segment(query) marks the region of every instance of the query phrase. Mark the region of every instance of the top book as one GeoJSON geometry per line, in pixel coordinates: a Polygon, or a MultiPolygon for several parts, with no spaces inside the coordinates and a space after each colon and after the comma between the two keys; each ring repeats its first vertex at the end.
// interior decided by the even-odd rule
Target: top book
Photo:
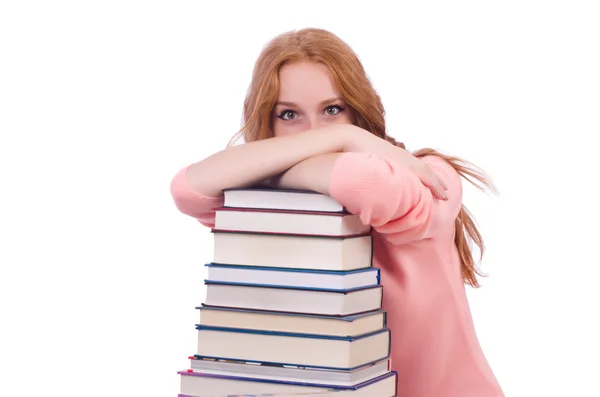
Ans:
{"type": "Polygon", "coordinates": [[[251,208],[273,210],[290,210],[303,211],[326,212],[348,212],[341,204],[331,197],[314,191],[282,189],[278,189],[259,187],[253,187],[251,188],[232,188],[223,190],[224,196],[224,202],[223,207],[234,208],[251,208]]]}

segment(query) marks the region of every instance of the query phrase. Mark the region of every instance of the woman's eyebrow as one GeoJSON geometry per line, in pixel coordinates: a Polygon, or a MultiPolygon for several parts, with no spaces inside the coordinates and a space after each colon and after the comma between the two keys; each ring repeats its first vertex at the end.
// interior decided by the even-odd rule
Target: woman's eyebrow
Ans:
{"type": "MultiPolygon", "coordinates": [[[[324,100],[320,102],[320,105],[324,105],[330,103],[342,100],[342,98],[340,97],[334,97],[336,98],[332,98],[324,100]]],[[[286,101],[279,101],[275,104],[278,105],[288,106],[292,107],[297,106],[294,102],[286,101]]]]}

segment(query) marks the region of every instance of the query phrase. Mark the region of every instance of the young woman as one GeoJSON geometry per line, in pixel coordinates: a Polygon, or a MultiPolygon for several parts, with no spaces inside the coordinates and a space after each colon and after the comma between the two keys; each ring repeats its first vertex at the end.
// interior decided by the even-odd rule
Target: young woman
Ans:
{"type": "Polygon", "coordinates": [[[264,48],[257,61],[244,106],[245,125],[240,132],[246,140],[242,145],[233,146],[180,170],[171,181],[171,192],[178,209],[209,227],[214,227],[214,208],[223,204],[222,189],[268,183],[275,187],[314,190],[331,196],[374,228],[374,266],[381,268],[381,281],[384,286],[383,308],[388,311],[388,325],[392,332],[392,363],[399,376],[398,397],[499,397],[504,395],[482,351],[475,332],[466,296],[465,283],[478,287],[477,272],[468,239],[483,248],[481,237],[462,202],[461,176],[474,178],[491,188],[480,173],[458,160],[428,149],[411,154],[386,134],[383,105],[372,87],[358,58],[346,44],[330,32],[317,29],[305,29],[279,35],[264,48]]]}

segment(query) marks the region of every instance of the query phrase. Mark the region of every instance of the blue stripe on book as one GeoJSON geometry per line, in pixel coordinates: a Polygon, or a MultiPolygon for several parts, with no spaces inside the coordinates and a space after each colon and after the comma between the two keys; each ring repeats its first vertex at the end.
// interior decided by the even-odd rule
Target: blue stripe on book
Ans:
{"type": "Polygon", "coordinates": [[[260,361],[248,359],[231,358],[210,356],[203,356],[194,354],[195,359],[223,360],[230,361],[244,361],[250,363],[280,366],[299,368],[305,368],[321,370],[346,371],[352,371],[360,369],[374,364],[381,361],[391,359],[389,354],[381,358],[374,360],[370,362],[358,365],[354,367],[345,368],[337,367],[330,367],[313,365],[292,363],[284,363],[276,362],[260,361]]]}
{"type": "Polygon", "coordinates": [[[366,232],[353,234],[343,235],[329,235],[307,234],[294,234],[279,232],[263,232],[240,230],[229,230],[212,228],[210,232],[214,234],[242,234],[249,235],[272,236],[278,236],[299,238],[306,239],[318,239],[341,240],[348,239],[363,238],[367,237],[373,243],[372,232],[366,232]]]}
{"type": "Polygon", "coordinates": [[[375,272],[380,273],[380,269],[372,266],[353,270],[338,270],[340,271],[332,270],[306,269],[298,268],[271,267],[229,264],[228,264],[211,262],[204,265],[207,267],[224,268],[231,268],[252,270],[286,272],[309,273],[343,275],[348,275],[366,272],[375,272]]]}
{"type": "Polygon", "coordinates": [[[289,286],[272,285],[254,284],[241,285],[239,284],[227,282],[215,282],[207,280],[203,280],[205,285],[222,285],[236,287],[241,286],[245,287],[264,288],[286,289],[297,290],[304,290],[320,292],[325,292],[347,294],[359,291],[377,288],[381,290],[383,286],[379,284],[358,287],[351,289],[346,290],[328,289],[316,289],[311,287],[289,286]]]}
{"type": "Polygon", "coordinates": [[[207,377],[212,378],[228,379],[264,383],[283,384],[307,386],[310,386],[326,388],[337,390],[356,390],[383,380],[398,374],[394,371],[391,371],[353,386],[346,386],[325,384],[301,382],[278,380],[259,378],[251,378],[239,376],[222,375],[201,373],[202,372],[196,372],[178,371],[178,374],[185,376],[207,377]]]}
{"type": "Polygon", "coordinates": [[[220,307],[203,304],[204,305],[195,307],[196,309],[203,310],[215,310],[220,311],[241,312],[258,314],[263,315],[274,315],[293,316],[308,317],[322,319],[327,319],[331,320],[352,322],[361,318],[373,315],[383,314],[385,320],[386,313],[383,309],[347,316],[333,317],[329,315],[283,312],[273,312],[262,310],[258,310],[235,308],[220,307]]]}
{"type": "Polygon", "coordinates": [[[206,285],[213,284],[219,285],[240,286],[258,287],[273,288],[288,289],[301,290],[314,291],[337,292],[349,292],[361,290],[379,286],[379,284],[373,284],[362,286],[350,288],[343,289],[325,288],[320,288],[300,286],[294,285],[289,286],[285,285],[269,284],[248,283],[236,282],[213,281],[205,279],[204,281],[206,285]]]}
{"type": "MultiPolygon", "coordinates": [[[[339,393],[343,393],[343,390],[338,390],[328,389],[324,391],[303,392],[293,393],[271,393],[249,394],[245,393],[243,394],[213,394],[207,395],[203,394],[203,395],[199,397],[293,397],[320,397],[318,396],[330,397],[339,393]]],[[[179,393],[176,397],[197,397],[199,396],[183,394],[179,393]]]]}
{"type": "Polygon", "coordinates": [[[301,368],[313,370],[319,370],[339,372],[350,372],[371,366],[385,360],[389,360],[390,356],[389,354],[382,358],[353,367],[349,368],[342,368],[328,367],[305,364],[297,364],[262,361],[247,359],[239,359],[219,357],[205,356],[194,354],[194,360],[206,360],[219,362],[252,363],[253,366],[257,364],[267,366],[274,366],[278,367],[299,369],[301,368]]]}
{"type": "Polygon", "coordinates": [[[315,334],[299,333],[276,331],[262,330],[254,329],[236,328],[212,326],[197,324],[195,326],[196,330],[219,331],[223,332],[252,334],[263,335],[270,335],[290,337],[296,337],[314,339],[336,340],[349,341],[355,341],[375,335],[383,333],[388,333],[390,332],[388,328],[382,328],[378,330],[355,336],[343,336],[331,335],[315,334]]]}

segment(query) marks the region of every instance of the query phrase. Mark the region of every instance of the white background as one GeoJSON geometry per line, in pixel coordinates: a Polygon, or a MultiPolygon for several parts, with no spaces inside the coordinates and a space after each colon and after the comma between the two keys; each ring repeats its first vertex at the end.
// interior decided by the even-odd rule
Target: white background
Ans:
{"type": "Polygon", "coordinates": [[[179,389],[178,371],[186,368],[196,343],[197,306],[203,301],[203,264],[212,258],[211,237],[208,230],[176,211],[168,191],[171,178],[180,168],[223,148],[240,126],[242,105],[256,56],[269,39],[283,31],[311,26],[330,29],[357,51],[386,106],[389,132],[413,150],[428,145],[475,162],[492,176],[501,193],[496,197],[478,193],[466,185],[465,205],[475,214],[488,247],[481,267],[488,275],[481,289],[468,291],[480,341],[507,396],[600,396],[598,381],[600,345],[598,275],[599,169],[594,144],[600,131],[600,23],[593,1],[427,1],[399,3],[394,10],[382,2],[281,2],[122,1],[6,1],[0,7],[0,171],[1,175],[0,238],[0,395],[121,396],[175,396],[179,389]]]}

